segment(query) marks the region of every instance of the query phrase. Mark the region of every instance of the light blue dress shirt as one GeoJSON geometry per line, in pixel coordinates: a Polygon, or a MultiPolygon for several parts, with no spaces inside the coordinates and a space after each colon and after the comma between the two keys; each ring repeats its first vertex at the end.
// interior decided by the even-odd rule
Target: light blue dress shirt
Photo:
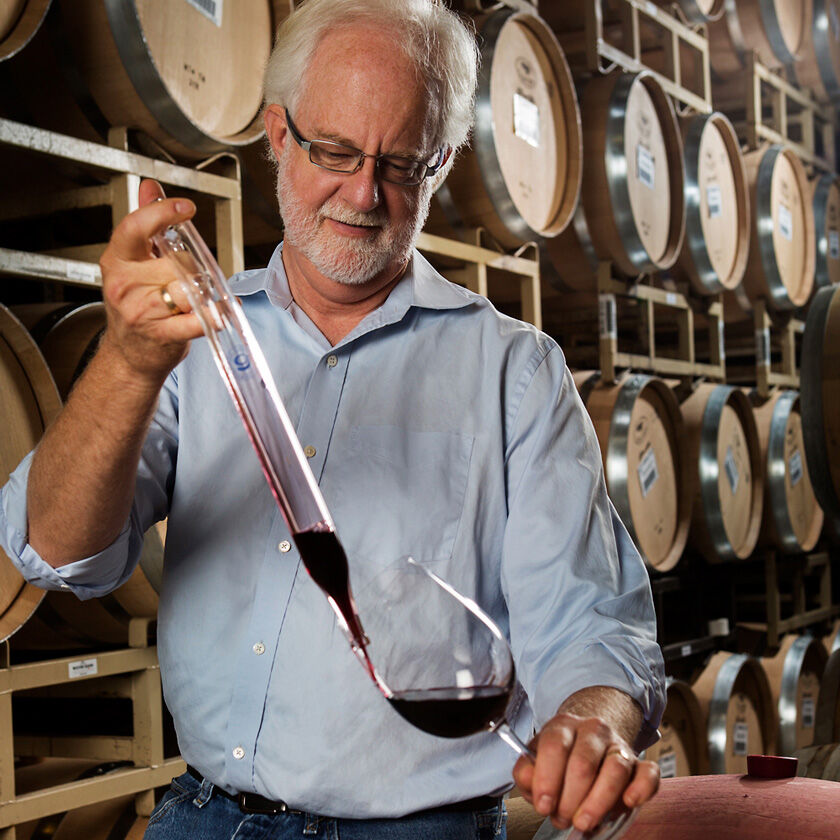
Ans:
{"type": "MultiPolygon", "coordinates": [[[[271,366],[275,380],[313,468],[353,570],[411,554],[484,608],[509,637],[521,685],[527,695],[514,714],[515,728],[524,739],[551,718],[564,698],[587,685],[608,685],[628,692],[643,708],[648,732],[658,724],[664,705],[664,676],[647,571],[606,494],[597,438],[556,343],[532,326],[499,314],[487,300],[443,280],[419,253],[385,302],[333,348],[291,298],[279,247],[266,269],[243,272],[230,280],[271,366]]],[[[493,733],[444,740],[418,731],[391,709],[355,658],[324,597],[303,567],[203,338],[168,378],[143,453],[130,520],[113,545],[97,555],[53,570],[26,544],[26,485],[30,455],[12,475],[0,498],[0,540],[27,579],[47,588],[68,587],[83,598],[102,595],[126,580],[137,561],[144,529],[169,515],[159,612],[158,643],[165,697],[175,720],[183,758],[227,791],[252,791],[311,812],[350,818],[392,817],[510,787],[515,754],[493,733]]]]}

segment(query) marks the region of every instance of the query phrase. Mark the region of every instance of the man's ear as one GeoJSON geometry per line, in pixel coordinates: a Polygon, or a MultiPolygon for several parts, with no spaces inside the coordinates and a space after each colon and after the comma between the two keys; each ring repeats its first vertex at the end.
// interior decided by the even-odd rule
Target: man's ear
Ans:
{"type": "Polygon", "coordinates": [[[271,104],[265,108],[263,116],[266,134],[275,156],[279,159],[281,153],[285,145],[288,134],[288,128],[286,122],[284,108],[276,104],[271,104]]]}

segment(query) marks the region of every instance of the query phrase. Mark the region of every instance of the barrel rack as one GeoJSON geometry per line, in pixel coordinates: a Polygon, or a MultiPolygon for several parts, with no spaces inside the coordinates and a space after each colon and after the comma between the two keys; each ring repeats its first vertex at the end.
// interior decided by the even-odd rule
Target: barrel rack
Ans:
{"type": "MultiPolygon", "coordinates": [[[[132,619],[127,648],[14,665],[8,640],[0,650],[0,840],[16,840],[16,824],[122,796],[135,795],[138,815],[150,815],[154,802],[154,788],[166,785],[186,767],[180,758],[164,759],[161,684],[156,649],[148,644],[149,622],[145,619],[132,619]],[[115,679],[126,688],[132,707],[133,734],[129,736],[53,737],[13,734],[12,696],[15,692],[55,686],[110,685],[115,679]],[[14,756],[31,756],[72,756],[106,761],[129,760],[134,766],[104,775],[15,796],[14,756]]],[[[103,184],[57,191],[47,190],[22,196],[4,196],[0,202],[0,221],[47,216],[63,211],[108,206],[114,226],[135,207],[140,179],[153,178],[165,184],[209,198],[213,207],[218,261],[229,275],[244,267],[238,162],[231,156],[218,156],[193,169],[137,154],[128,150],[128,134],[125,129],[111,129],[108,145],[90,142],[0,118],[0,146],[54,158],[98,174],[103,184]]],[[[27,278],[92,289],[101,287],[101,274],[97,262],[105,245],[101,243],[43,253],[0,248],[0,274],[12,278],[27,278]]]]}
{"type": "MultiPolygon", "coordinates": [[[[112,129],[109,135],[109,145],[94,143],[0,118],[0,145],[61,159],[110,176],[103,186],[75,188],[61,192],[9,197],[0,200],[0,220],[38,216],[53,212],[110,205],[114,225],[136,206],[137,187],[142,178],[153,178],[165,184],[207,195],[214,202],[216,243],[219,263],[229,275],[244,267],[242,236],[241,199],[238,166],[235,159],[227,156],[212,160],[212,164],[227,169],[226,174],[220,175],[151,158],[128,151],[126,129],[112,129]]],[[[54,281],[80,286],[96,287],[101,285],[101,276],[96,262],[105,244],[45,254],[0,248],[0,274],[54,281]]]]}
{"type": "MultiPolygon", "coordinates": [[[[603,74],[617,68],[633,73],[649,69],[668,94],[684,106],[700,113],[712,112],[711,80],[709,46],[704,27],[689,25],[675,17],[667,10],[646,0],[620,0],[616,4],[621,22],[618,37],[605,26],[604,17],[605,0],[596,0],[586,5],[584,50],[586,70],[594,74],[603,74]],[[653,61],[649,42],[651,34],[662,52],[661,60],[653,61]],[[684,62],[692,66],[687,74],[684,62]]],[[[573,45],[561,37],[560,41],[572,63],[576,57],[573,45]]]]}
{"type": "Polygon", "coordinates": [[[422,231],[418,239],[417,248],[423,253],[457,261],[457,267],[439,267],[442,274],[449,280],[464,286],[470,290],[488,298],[494,297],[490,292],[489,273],[499,273],[504,278],[505,294],[506,299],[512,295],[521,302],[521,319],[529,322],[542,330],[542,296],[539,255],[536,243],[527,243],[511,255],[493,247],[483,228],[461,229],[463,240],[452,239],[422,231]],[[518,289],[511,288],[511,277],[518,279],[518,289]]]}
{"type": "Polygon", "coordinates": [[[642,276],[631,282],[616,279],[612,264],[600,261],[597,273],[599,316],[599,365],[603,381],[615,382],[617,367],[648,371],[665,376],[684,378],[700,377],[721,382],[726,379],[724,343],[723,305],[719,295],[699,302],[680,292],[663,289],[651,284],[649,277],[642,276]],[[641,308],[646,338],[647,353],[620,351],[617,318],[617,298],[623,298],[637,302],[641,308]],[[657,353],[657,307],[665,308],[676,317],[678,333],[678,355],[674,358],[657,353]],[[698,307],[703,307],[708,333],[709,362],[697,361],[694,314],[698,307]]]}
{"type": "Polygon", "coordinates": [[[764,66],[751,50],[746,57],[746,67],[737,77],[726,81],[726,89],[737,91],[740,84],[740,93],[721,97],[719,101],[719,109],[733,114],[733,124],[742,140],[749,149],[756,149],[765,143],[776,143],[790,147],[807,164],[817,171],[830,173],[835,171],[834,130],[836,108],[818,102],[808,93],[788,81],[781,75],[764,66]]]}
{"type": "Polygon", "coordinates": [[[752,563],[739,565],[735,571],[736,584],[741,591],[741,582],[750,579],[759,565],[763,568],[764,591],[748,594],[741,592],[736,596],[739,604],[759,603],[765,605],[766,616],[764,621],[738,623],[746,629],[765,634],[767,647],[776,647],[784,634],[831,620],[840,614],[840,605],[832,605],[831,551],[817,551],[803,555],[785,556],[772,549],[755,552],[752,563]],[[790,604],[791,614],[783,619],[782,602],[790,604]]]}
{"type": "Polygon", "coordinates": [[[164,759],[161,686],[156,648],[148,645],[149,619],[133,619],[129,628],[129,647],[125,649],[81,654],[64,658],[10,665],[10,645],[7,640],[0,648],[0,840],[16,840],[16,824],[119,797],[134,795],[138,814],[148,817],[154,805],[154,788],[167,785],[173,777],[184,772],[186,764],[179,758],[164,759]],[[133,735],[129,737],[69,738],[17,738],[13,736],[12,696],[15,691],[71,684],[91,683],[121,675],[128,675],[132,703],[133,735]],[[15,796],[14,753],[32,756],[81,756],[98,760],[129,760],[135,765],[105,775],[46,788],[15,796]]]}

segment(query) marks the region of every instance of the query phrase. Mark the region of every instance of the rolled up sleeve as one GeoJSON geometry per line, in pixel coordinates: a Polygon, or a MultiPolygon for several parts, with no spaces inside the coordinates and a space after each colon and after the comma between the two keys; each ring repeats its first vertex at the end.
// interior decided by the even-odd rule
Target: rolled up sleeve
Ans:
{"type": "Polygon", "coordinates": [[[177,402],[174,377],[170,376],[159,401],[159,406],[144,445],[137,477],[135,497],[129,516],[115,540],[100,552],[55,568],[42,559],[28,541],[27,489],[30,470],[35,450],[26,455],[0,490],[0,545],[25,580],[42,589],[72,591],[82,600],[103,596],[119,587],[130,577],[140,557],[145,530],[153,523],[165,517],[168,505],[168,493],[177,445],[177,402]]]}
{"type": "Polygon", "coordinates": [[[538,730],[554,715],[562,702],[577,690],[596,685],[617,688],[632,697],[643,710],[644,724],[636,745],[640,750],[654,741],[665,702],[663,659],[656,638],[656,624],[649,579],[642,560],[607,495],[597,438],[558,347],[552,347],[523,385],[523,396],[512,423],[508,449],[509,515],[502,560],[503,587],[510,614],[510,636],[520,680],[527,693],[538,730]]]}

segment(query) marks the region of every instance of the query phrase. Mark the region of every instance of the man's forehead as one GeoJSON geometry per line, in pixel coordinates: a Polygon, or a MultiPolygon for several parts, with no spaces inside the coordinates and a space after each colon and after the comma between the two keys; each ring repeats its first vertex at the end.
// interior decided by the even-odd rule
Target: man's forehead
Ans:
{"type": "Polygon", "coordinates": [[[375,118],[394,135],[400,134],[399,148],[388,149],[389,153],[414,155],[434,132],[432,125],[435,109],[431,108],[427,89],[401,48],[388,39],[387,33],[364,25],[352,25],[332,30],[320,41],[302,81],[295,121],[303,120],[312,140],[313,132],[320,138],[357,147],[360,142],[359,133],[375,118]],[[399,131],[404,126],[408,131],[399,131]]]}

